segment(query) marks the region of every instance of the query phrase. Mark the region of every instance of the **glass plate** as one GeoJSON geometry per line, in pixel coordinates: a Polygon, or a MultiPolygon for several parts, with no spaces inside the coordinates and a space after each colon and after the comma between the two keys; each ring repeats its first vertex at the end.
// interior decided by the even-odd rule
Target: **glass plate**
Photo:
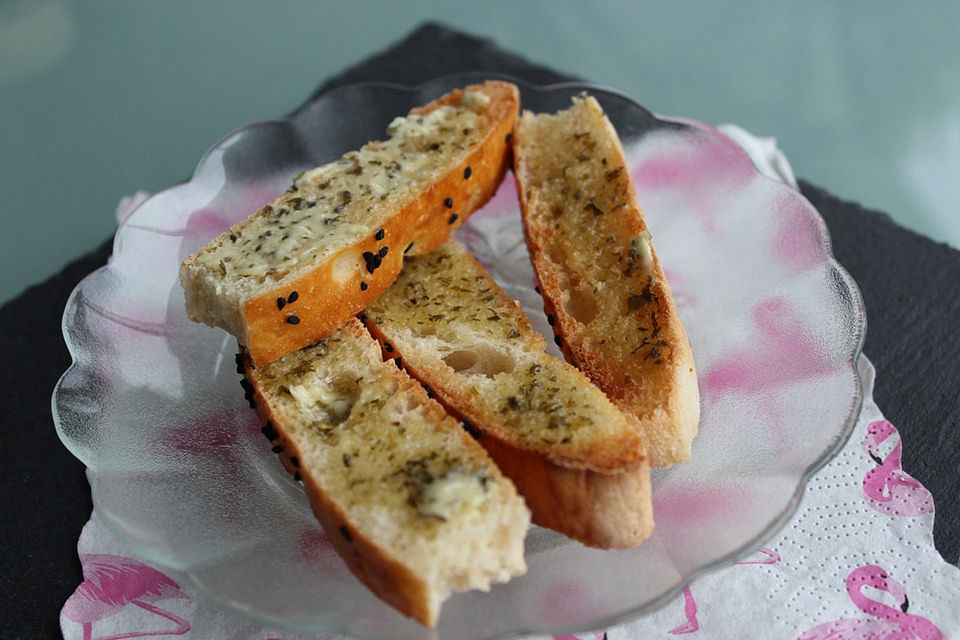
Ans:
{"type": "MultiPolygon", "coordinates": [[[[533,632],[560,634],[599,628],[648,611],[671,598],[700,573],[733,563],[773,535],[795,511],[807,481],[844,443],[857,417],[862,396],[855,366],[864,333],[864,309],[855,283],[832,258],[825,224],[810,204],[791,188],[760,175],[742,150],[716,131],[702,124],[658,117],[622,94],[587,85],[521,86],[524,108],[548,112],[569,106],[571,96],[587,89],[601,102],[622,138],[652,234],[689,335],[699,374],[703,415],[690,462],[654,473],[655,532],[640,548],[624,551],[591,550],[549,530],[533,528],[527,537],[528,574],[487,592],[460,593],[446,602],[435,634],[384,605],[351,576],[320,534],[301,488],[282,470],[245,402],[234,363],[235,341],[223,332],[187,321],[177,277],[180,262],[234,222],[245,218],[286,188],[298,171],[329,161],[382,135],[393,116],[482,77],[458,75],[411,87],[379,83],[348,86],[324,93],[289,119],[250,124],[225,138],[204,156],[191,180],[147,199],[119,228],[109,264],[81,281],[68,301],[62,327],[74,361],[53,392],[54,417],[63,443],[88,466],[95,508],[124,543],[150,561],[181,570],[221,605],[273,626],[308,632],[338,631],[369,639],[498,638],[533,632]]],[[[523,240],[513,182],[509,175],[498,195],[457,234],[509,293],[521,302],[537,328],[550,337],[523,240]]]]}

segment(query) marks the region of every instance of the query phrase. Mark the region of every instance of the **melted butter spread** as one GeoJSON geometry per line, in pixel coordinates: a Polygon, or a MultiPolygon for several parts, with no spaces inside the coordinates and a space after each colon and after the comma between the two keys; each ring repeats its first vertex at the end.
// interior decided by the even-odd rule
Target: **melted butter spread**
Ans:
{"type": "Polygon", "coordinates": [[[391,207],[384,204],[414,199],[435,176],[438,169],[480,142],[482,119],[480,111],[491,99],[481,92],[466,92],[459,106],[441,106],[427,114],[397,117],[388,128],[389,140],[369,143],[359,150],[350,152],[331,163],[306,172],[297,177],[289,191],[233,229],[227,239],[199,254],[199,262],[225,280],[251,279],[257,282],[277,281],[302,267],[326,260],[365,237],[375,234],[389,219],[391,207]]]}
{"type": "Polygon", "coordinates": [[[353,404],[353,400],[349,394],[322,383],[289,385],[289,394],[307,411],[312,414],[316,421],[328,424],[337,424],[346,418],[353,404]]]}
{"type": "Polygon", "coordinates": [[[639,258],[644,269],[649,270],[653,268],[653,258],[651,248],[651,236],[648,230],[644,230],[632,239],[630,247],[630,254],[639,258]]]}
{"type": "Polygon", "coordinates": [[[464,518],[470,518],[479,514],[487,489],[485,479],[476,473],[470,473],[458,470],[451,470],[440,476],[431,478],[429,482],[418,485],[419,495],[416,500],[418,513],[423,516],[448,521],[464,518]]]}
{"type": "Polygon", "coordinates": [[[334,496],[340,506],[357,517],[387,517],[399,527],[414,527],[418,535],[434,536],[450,523],[467,522],[488,512],[488,504],[505,500],[490,460],[459,433],[456,424],[439,425],[442,417],[422,404],[424,399],[397,385],[394,365],[382,363],[377,347],[371,352],[370,338],[361,339],[340,332],[256,370],[258,384],[285,427],[286,435],[298,448],[300,463],[328,495],[334,496]]]}

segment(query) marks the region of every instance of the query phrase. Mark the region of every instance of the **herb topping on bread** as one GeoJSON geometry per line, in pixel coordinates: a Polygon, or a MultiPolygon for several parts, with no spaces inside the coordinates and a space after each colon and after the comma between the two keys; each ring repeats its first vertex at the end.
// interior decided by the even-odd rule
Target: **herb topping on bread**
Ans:
{"type": "Polygon", "coordinates": [[[331,543],[357,577],[388,603],[428,625],[435,625],[441,603],[451,592],[472,589],[488,590],[491,582],[502,582],[525,571],[523,543],[530,515],[510,481],[503,477],[484,451],[418,385],[392,363],[381,360],[379,346],[355,319],[318,343],[259,368],[246,367],[255,404],[267,434],[288,470],[303,482],[314,511],[331,543]]]}
{"type": "Polygon", "coordinates": [[[644,540],[652,527],[649,472],[642,439],[620,411],[578,370],[545,352],[545,344],[517,303],[509,298],[477,262],[455,240],[428,254],[409,259],[397,281],[366,310],[365,321],[372,334],[381,341],[386,357],[394,358],[430,389],[432,394],[467,426],[516,485],[533,512],[533,522],[558,530],[589,545],[604,547],[635,546],[644,540]]]}
{"type": "Polygon", "coordinates": [[[370,143],[336,161],[301,174],[286,193],[219,236],[183,263],[180,275],[190,319],[227,329],[246,347],[256,365],[264,364],[328,335],[386,289],[401,269],[404,254],[428,252],[443,242],[452,230],[493,195],[507,168],[509,151],[506,138],[514,126],[519,102],[516,86],[493,81],[455,91],[394,121],[388,129],[389,140],[370,143]]]}
{"type": "Polygon", "coordinates": [[[624,154],[615,130],[594,97],[575,97],[571,108],[553,115],[524,112],[517,127],[514,165],[528,246],[543,294],[546,312],[555,318],[554,330],[565,357],[591,378],[633,422],[646,441],[652,466],[667,466],[688,459],[699,420],[699,400],[694,364],[687,338],[643,218],[624,154]]]}

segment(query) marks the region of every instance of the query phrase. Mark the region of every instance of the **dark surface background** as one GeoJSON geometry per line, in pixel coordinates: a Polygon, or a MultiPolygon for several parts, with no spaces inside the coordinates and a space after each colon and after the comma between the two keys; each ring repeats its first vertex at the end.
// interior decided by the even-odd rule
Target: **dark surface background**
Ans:
{"type": "MultiPolygon", "coordinates": [[[[869,323],[864,351],[877,367],[875,401],[904,438],[903,468],[932,491],[936,505],[935,544],[946,560],[956,565],[960,556],[960,436],[957,426],[960,415],[960,252],[901,228],[886,215],[837,198],[802,180],[801,191],[823,215],[831,234],[835,256],[861,286],[869,323]]],[[[82,579],[75,543],[92,507],[83,465],[61,445],[52,422],[49,397],[58,378],[71,362],[60,332],[61,315],[70,292],[85,275],[106,263],[113,240],[106,240],[99,248],[0,308],[0,351],[6,360],[0,370],[0,415],[6,416],[5,436],[0,442],[0,486],[3,492],[0,525],[0,594],[0,639],[59,638],[58,614],[62,605],[82,579]]],[[[414,85],[453,72],[486,71],[511,74],[538,85],[573,79],[504,51],[489,41],[472,38],[436,25],[426,25],[401,43],[324,83],[317,91],[365,80],[387,80],[414,85]]],[[[99,210],[85,215],[109,215],[99,210]]]]}

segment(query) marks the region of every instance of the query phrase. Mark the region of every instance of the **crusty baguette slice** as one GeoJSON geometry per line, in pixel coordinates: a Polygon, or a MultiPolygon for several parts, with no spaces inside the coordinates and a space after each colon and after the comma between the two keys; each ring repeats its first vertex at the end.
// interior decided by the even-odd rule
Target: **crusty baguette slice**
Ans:
{"type": "Polygon", "coordinates": [[[699,394],[690,346],[639,207],[637,196],[618,136],[597,101],[588,95],[574,98],[572,107],[555,115],[523,113],[516,132],[514,166],[528,246],[545,302],[545,308],[565,357],[590,377],[622,411],[630,415],[645,440],[652,466],[668,466],[688,459],[699,422],[699,394]]]}
{"type": "Polygon", "coordinates": [[[391,362],[383,362],[378,344],[355,318],[324,340],[262,367],[252,368],[247,358],[248,389],[267,434],[287,469],[303,482],[312,507],[327,536],[350,570],[380,598],[426,625],[435,626],[442,603],[451,592],[472,589],[488,590],[491,582],[503,582],[526,571],[522,548],[531,515],[509,480],[504,477],[480,446],[417,384],[391,362]]]}
{"type": "Polygon", "coordinates": [[[429,388],[434,397],[467,426],[525,498],[537,524],[550,527],[591,546],[624,548],[640,544],[653,529],[649,469],[642,440],[620,411],[580,371],[545,352],[545,344],[517,303],[509,298],[475,260],[453,238],[432,253],[408,259],[396,282],[366,309],[365,322],[386,353],[429,388]]]}
{"type": "Polygon", "coordinates": [[[452,92],[390,124],[388,141],[370,143],[332,163],[300,174],[288,191],[247,219],[226,231],[183,263],[179,276],[185,292],[187,314],[193,320],[226,329],[246,348],[257,367],[305,346],[331,333],[386,289],[401,270],[404,253],[418,254],[439,246],[458,225],[494,194],[509,164],[508,135],[514,127],[519,107],[518,88],[506,82],[491,81],[452,92]]]}

